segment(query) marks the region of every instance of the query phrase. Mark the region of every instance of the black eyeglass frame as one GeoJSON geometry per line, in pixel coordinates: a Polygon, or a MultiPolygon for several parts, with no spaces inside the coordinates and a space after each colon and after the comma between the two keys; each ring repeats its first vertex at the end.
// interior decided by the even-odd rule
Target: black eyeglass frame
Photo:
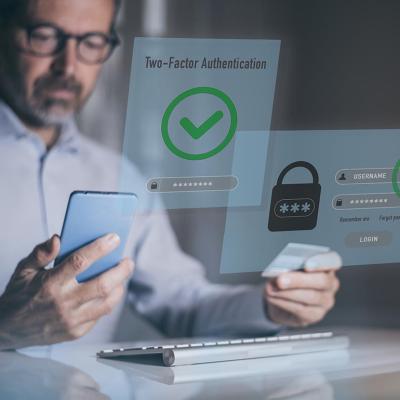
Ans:
{"type": "Polygon", "coordinates": [[[108,35],[103,32],[88,32],[81,35],[76,35],[67,33],[56,25],[49,23],[35,23],[37,24],[21,25],[20,26],[26,33],[28,42],[32,41],[32,33],[39,28],[52,28],[56,33],[58,42],[56,48],[50,53],[43,54],[30,49],[18,46],[18,49],[22,52],[39,57],[48,57],[55,56],[63,51],[69,39],[75,39],[77,42],[77,56],[80,61],[88,65],[93,65],[105,63],[110,58],[116,47],[120,46],[121,40],[113,28],[112,32],[108,35]],[[79,46],[84,40],[94,35],[103,37],[106,43],[110,45],[110,49],[106,57],[96,62],[91,62],[82,57],[79,50],[79,46]]]}

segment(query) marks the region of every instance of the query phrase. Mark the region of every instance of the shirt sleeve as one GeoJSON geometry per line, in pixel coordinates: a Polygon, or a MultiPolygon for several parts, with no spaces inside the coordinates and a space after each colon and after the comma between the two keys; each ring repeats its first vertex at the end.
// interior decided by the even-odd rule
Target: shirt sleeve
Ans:
{"type": "Polygon", "coordinates": [[[136,270],[129,286],[129,302],[136,310],[166,335],[175,337],[202,336],[211,336],[266,335],[276,333],[281,327],[269,321],[265,313],[261,286],[243,285],[224,285],[210,283],[206,278],[203,266],[196,260],[183,252],[179,246],[167,216],[164,212],[154,212],[144,217],[140,217],[134,225],[141,225],[141,235],[135,239],[136,243],[134,257],[136,264],[136,270]]]}

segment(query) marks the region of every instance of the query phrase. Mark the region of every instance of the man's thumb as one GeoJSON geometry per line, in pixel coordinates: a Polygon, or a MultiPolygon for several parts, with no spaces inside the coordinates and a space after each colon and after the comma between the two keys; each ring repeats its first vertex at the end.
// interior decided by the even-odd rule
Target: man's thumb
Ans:
{"type": "Polygon", "coordinates": [[[334,251],[329,252],[320,254],[310,257],[306,262],[304,267],[306,271],[312,272],[313,271],[321,271],[336,270],[340,269],[343,265],[343,261],[341,257],[338,253],[334,251]]]}
{"type": "Polygon", "coordinates": [[[38,245],[34,248],[32,252],[27,258],[24,263],[24,267],[35,269],[39,270],[44,268],[51,263],[55,259],[58,254],[60,250],[60,240],[57,235],[53,235],[49,240],[38,245]]]}

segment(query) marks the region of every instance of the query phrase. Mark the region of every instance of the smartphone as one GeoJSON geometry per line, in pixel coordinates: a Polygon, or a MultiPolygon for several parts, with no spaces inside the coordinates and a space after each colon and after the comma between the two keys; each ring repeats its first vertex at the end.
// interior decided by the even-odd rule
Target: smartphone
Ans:
{"type": "Polygon", "coordinates": [[[70,196],[65,217],[61,234],[61,247],[60,252],[55,261],[55,267],[59,264],[75,251],[99,238],[100,237],[109,233],[116,233],[120,238],[120,245],[113,251],[104,257],[94,263],[86,270],[78,275],[76,279],[80,283],[85,282],[96,277],[102,273],[117,265],[122,258],[127,239],[133,223],[134,214],[137,207],[138,200],[136,195],[132,193],[104,192],[82,191],[75,191],[70,196]]]}

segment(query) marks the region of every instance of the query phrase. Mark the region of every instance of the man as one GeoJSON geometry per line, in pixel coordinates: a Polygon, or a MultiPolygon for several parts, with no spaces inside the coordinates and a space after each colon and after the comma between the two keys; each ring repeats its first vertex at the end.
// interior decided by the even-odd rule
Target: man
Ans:
{"type": "MultiPolygon", "coordinates": [[[[72,119],[74,113],[82,107],[94,88],[103,63],[108,59],[118,42],[113,23],[120,2],[112,0],[1,0],[0,13],[2,31],[0,37],[0,165],[3,191],[0,199],[1,241],[0,293],[4,292],[0,298],[0,349],[52,344],[84,337],[93,342],[111,340],[128,279],[128,300],[135,309],[166,334],[176,336],[238,334],[267,334],[278,330],[282,326],[304,326],[321,320],[332,306],[339,284],[334,271],[288,273],[262,287],[214,285],[206,281],[202,266],[180,250],[165,214],[149,213],[137,216],[128,250],[128,256],[118,266],[89,282],[79,285],[74,277],[117,246],[120,238],[111,233],[76,252],[54,270],[46,268],[56,257],[60,248],[60,238],[49,234],[60,231],[69,194],[74,190],[117,190],[119,157],[80,135],[72,119]],[[130,256],[135,260],[136,270],[131,278],[133,265],[130,256]]],[[[151,205],[141,177],[132,165],[131,179],[142,203],[151,205]]]]}

